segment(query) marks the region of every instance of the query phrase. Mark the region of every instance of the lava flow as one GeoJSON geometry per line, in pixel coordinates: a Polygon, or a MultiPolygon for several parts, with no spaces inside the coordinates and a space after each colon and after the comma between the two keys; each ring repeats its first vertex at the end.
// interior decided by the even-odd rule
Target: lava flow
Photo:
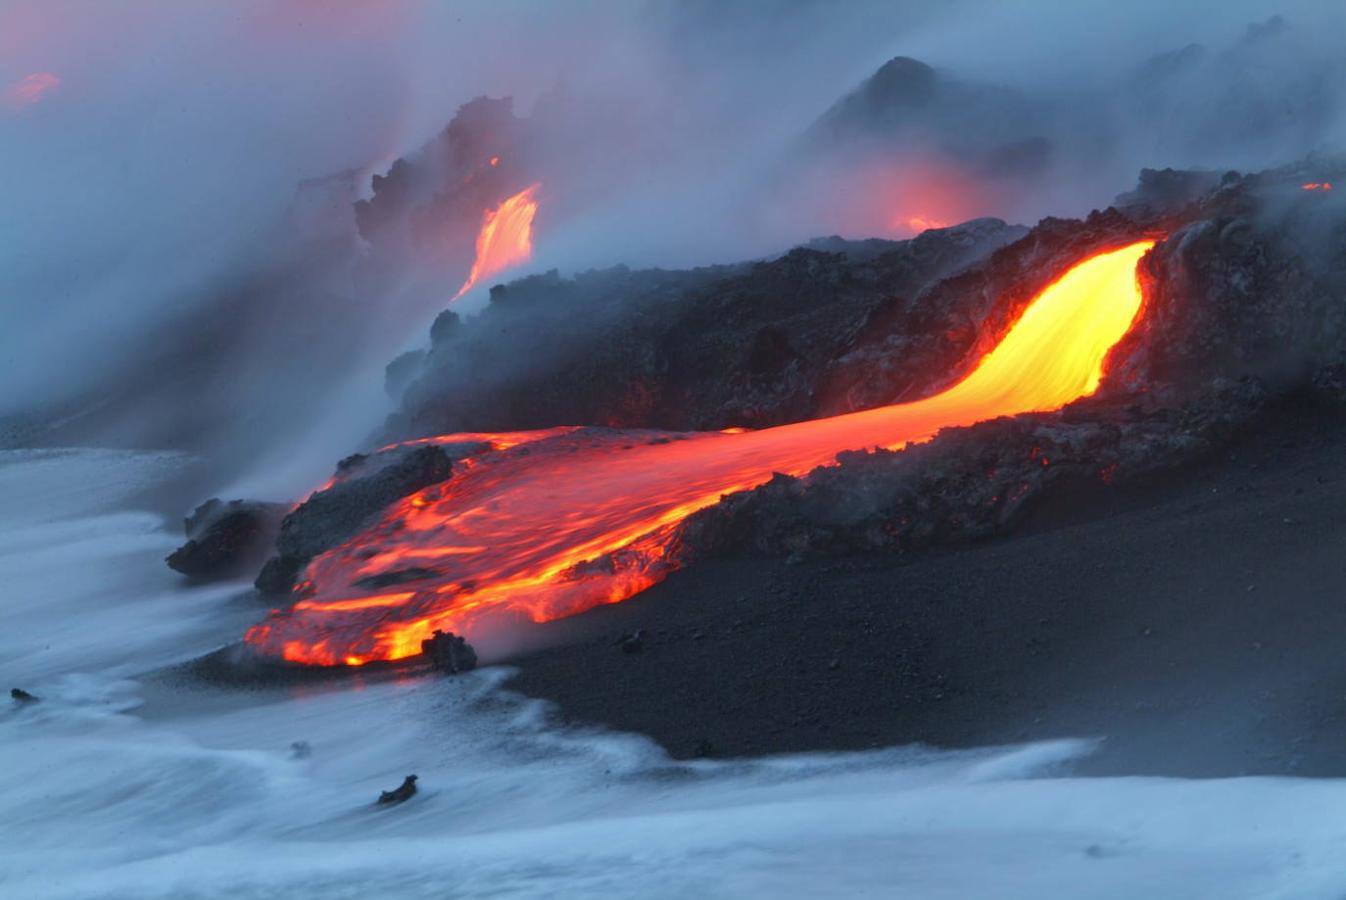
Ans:
{"type": "MultiPolygon", "coordinates": [[[[491,277],[530,258],[532,253],[532,228],[538,205],[535,195],[539,185],[535,184],[504,200],[496,209],[486,211],[476,242],[476,256],[467,278],[452,300],[464,295],[483,279],[491,277]]],[[[491,164],[495,165],[499,157],[493,157],[491,164]]]]}
{"type": "Polygon", "coordinates": [[[777,473],[799,475],[832,462],[840,451],[878,447],[896,448],[932,437],[938,430],[1002,416],[1056,409],[1097,389],[1106,355],[1136,319],[1143,299],[1134,270],[1153,240],[1098,254],[1076,265],[1037,296],[999,344],[956,386],[923,400],[754,431],[698,433],[560,429],[526,445],[486,452],[456,465],[453,478],[401,500],[364,532],[308,564],[298,602],[249,631],[246,640],[262,652],[305,664],[354,665],[417,655],[422,641],[438,628],[471,636],[496,617],[547,621],[625,599],[662,579],[675,564],[668,556],[679,522],[730,493],[759,486],[777,473]]]}

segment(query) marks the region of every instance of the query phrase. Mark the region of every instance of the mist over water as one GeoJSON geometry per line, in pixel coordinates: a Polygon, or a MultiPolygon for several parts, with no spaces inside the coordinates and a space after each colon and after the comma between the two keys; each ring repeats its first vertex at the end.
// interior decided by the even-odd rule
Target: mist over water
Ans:
{"type": "Polygon", "coordinates": [[[1069,777],[1071,763],[1091,750],[1089,739],[951,753],[912,748],[737,762],[673,762],[640,737],[547,728],[542,707],[499,693],[500,669],[452,678],[353,679],[324,686],[230,690],[185,679],[170,666],[235,637],[239,619],[256,611],[239,584],[189,590],[154,560],[176,541],[150,515],[127,509],[126,493],[172,475],[180,457],[89,450],[63,453],[0,452],[0,577],[11,593],[2,622],[12,653],[0,657],[0,684],[20,684],[43,700],[0,710],[0,812],[12,837],[0,850],[0,894],[29,898],[277,898],[613,895],[653,897],[775,895],[841,896],[901,892],[920,897],[1002,897],[1336,897],[1346,886],[1339,864],[1346,787],[1334,782],[1265,778],[1202,781],[1069,777]],[[378,808],[373,799],[414,771],[421,793],[400,807],[378,808]],[[83,484],[123,484],[81,492],[64,491],[72,476],[83,484]]]}

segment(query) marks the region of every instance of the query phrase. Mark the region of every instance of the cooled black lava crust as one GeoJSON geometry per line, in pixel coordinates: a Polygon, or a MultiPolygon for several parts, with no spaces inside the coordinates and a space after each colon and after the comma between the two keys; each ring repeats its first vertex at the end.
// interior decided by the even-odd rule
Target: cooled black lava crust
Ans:
{"type": "Polygon", "coordinates": [[[1106,738],[1084,771],[1209,776],[1261,773],[1346,776],[1346,415],[1321,406],[1289,401],[1263,415],[1249,434],[1211,459],[1145,487],[1062,501],[1037,510],[1015,536],[904,564],[888,556],[791,563],[746,558],[699,563],[627,602],[547,626],[557,645],[519,657],[513,689],[554,702],[561,719],[645,733],[678,757],[856,749],[917,742],[955,748],[1077,735],[1106,738]],[[624,652],[620,637],[643,629],[641,652],[624,652]]]}

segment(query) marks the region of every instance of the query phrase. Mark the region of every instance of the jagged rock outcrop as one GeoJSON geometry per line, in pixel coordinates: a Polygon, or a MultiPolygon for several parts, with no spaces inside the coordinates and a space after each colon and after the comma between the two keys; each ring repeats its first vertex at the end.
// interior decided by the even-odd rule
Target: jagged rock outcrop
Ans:
{"type": "MultiPolygon", "coordinates": [[[[1096,490],[1178,470],[1216,449],[1254,421],[1265,406],[1289,395],[1308,396],[1325,414],[1340,409],[1346,366],[1346,202],[1300,187],[1311,176],[1321,181],[1346,175],[1344,161],[1320,159],[1258,175],[1148,172],[1138,190],[1121,198],[1121,207],[1075,222],[1050,220],[973,271],[936,285],[931,296],[948,291],[984,297],[988,305],[968,358],[975,359],[1017,313],[1017,306],[1066,262],[1106,246],[1160,230],[1167,235],[1140,266],[1146,298],[1140,321],[1110,355],[1107,373],[1098,393],[1056,412],[998,420],[943,432],[930,442],[898,452],[851,453],[803,478],[778,477],[754,491],[734,495],[690,518],[683,528],[680,552],[684,561],[720,554],[755,553],[786,556],[884,550],[908,553],[990,537],[1010,529],[1034,502],[1080,490],[1096,490]]],[[[871,366],[877,374],[868,398],[872,403],[891,389],[883,380],[883,352],[876,349],[871,366]]],[[[895,334],[922,334],[909,319],[895,334]]]]}
{"type": "Polygon", "coordinates": [[[463,105],[444,129],[416,153],[395,161],[386,175],[372,175],[371,196],[354,204],[355,221],[362,238],[369,243],[383,265],[395,265],[406,259],[444,259],[445,253],[458,254],[445,263],[466,272],[482,210],[496,206],[503,198],[525,187],[530,179],[519,148],[524,141],[525,122],[514,115],[512,98],[479,97],[463,105]]]}
{"type": "MultiPolygon", "coordinates": [[[[552,272],[493,289],[491,306],[475,319],[460,320],[450,312],[437,321],[422,376],[406,390],[402,411],[389,423],[390,438],[472,429],[504,430],[579,423],[689,430],[768,426],[808,418],[838,406],[827,386],[848,376],[862,381],[871,359],[847,356],[860,341],[884,341],[899,324],[888,310],[910,308],[923,289],[1022,236],[1027,229],[985,219],[927,233],[907,242],[818,242],[838,252],[799,248],[768,262],[679,272],[611,270],[562,279],[552,272]]],[[[895,396],[927,388],[934,358],[954,363],[967,349],[939,330],[925,337],[925,354],[904,359],[903,348],[895,346],[887,382],[895,396]]],[[[962,316],[975,331],[977,312],[971,309],[962,316]]],[[[940,318],[938,309],[912,325],[940,318]]]]}
{"type": "Polygon", "coordinates": [[[237,576],[253,571],[265,557],[288,507],[282,504],[243,500],[223,501],[213,498],[201,504],[184,520],[184,531],[189,540],[165,559],[169,567],[196,580],[212,580],[237,576]]]}
{"type": "Polygon", "coordinates": [[[331,484],[313,494],[286,516],[281,523],[276,543],[277,554],[266,563],[256,580],[256,587],[264,593],[275,594],[288,592],[305,564],[311,559],[342,542],[358,531],[367,521],[393,502],[432,484],[446,480],[452,472],[453,460],[443,447],[430,445],[405,447],[369,456],[359,455],[342,460],[331,484]]]}
{"type": "Polygon", "coordinates": [[[1019,416],[946,431],[931,442],[898,452],[843,453],[837,466],[821,469],[803,479],[779,476],[754,491],[737,494],[690,518],[684,527],[680,551],[686,561],[707,556],[749,553],[790,557],[880,551],[908,554],[936,547],[954,547],[1008,532],[1038,500],[1067,492],[1095,492],[1160,472],[1172,472],[1215,450],[1260,411],[1267,393],[1257,381],[1219,383],[1207,394],[1177,408],[1099,398],[1078,403],[1059,413],[1019,416]]]}
{"type": "Polygon", "coordinates": [[[1143,317],[1112,353],[1108,390],[1157,392],[1176,400],[1204,391],[1211,380],[1256,376],[1275,390],[1292,389],[1310,382],[1317,371],[1346,359],[1346,199],[1302,190],[1301,184],[1309,179],[1346,173],[1346,160],[1324,160],[1248,177],[1227,175],[1191,221],[1174,230],[1146,261],[1147,300],[1143,317]]]}

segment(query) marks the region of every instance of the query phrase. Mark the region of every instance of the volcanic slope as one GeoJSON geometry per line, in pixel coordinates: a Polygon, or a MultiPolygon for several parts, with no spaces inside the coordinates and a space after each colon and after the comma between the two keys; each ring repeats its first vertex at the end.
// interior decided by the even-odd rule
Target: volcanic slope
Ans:
{"type": "Polygon", "coordinates": [[[1340,664],[1346,610],[1340,603],[1346,560],[1346,412],[1297,397],[1270,408],[1233,444],[1197,465],[1133,489],[1040,506],[1012,537],[907,562],[887,554],[865,554],[838,560],[725,559],[702,562],[626,602],[546,625],[549,647],[517,658],[513,689],[555,702],[560,718],[646,733],[678,757],[853,749],[915,742],[956,747],[1072,736],[1105,737],[1084,771],[1201,776],[1251,774],[1344,775],[1346,767],[1346,672],[1340,664]],[[622,652],[621,638],[642,631],[640,653],[622,652]]]}

